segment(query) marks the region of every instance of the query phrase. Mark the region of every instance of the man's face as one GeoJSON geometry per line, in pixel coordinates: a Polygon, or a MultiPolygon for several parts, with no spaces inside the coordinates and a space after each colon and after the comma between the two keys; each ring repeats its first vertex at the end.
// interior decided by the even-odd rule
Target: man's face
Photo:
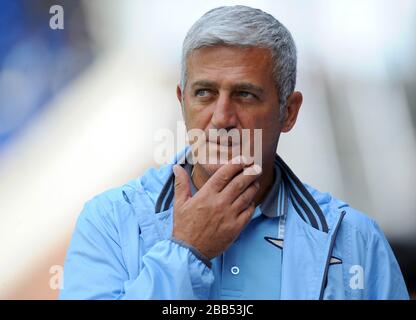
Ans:
{"type": "MultiPolygon", "coordinates": [[[[192,52],[187,61],[187,84],[183,93],[178,86],[178,99],[184,98],[184,117],[187,130],[200,129],[205,132],[206,137],[209,138],[209,129],[236,129],[242,135],[242,129],[249,129],[250,137],[249,149],[253,157],[254,148],[254,129],[262,129],[261,150],[263,161],[273,161],[281,129],[278,92],[272,74],[272,61],[269,49],[252,47],[244,48],[225,46],[214,46],[212,47],[203,47],[192,52]]],[[[248,146],[240,141],[234,144],[230,143],[225,145],[216,141],[205,141],[208,155],[207,164],[201,165],[210,177],[221,165],[215,160],[220,152],[229,159],[240,152],[241,145],[248,146]]]]}

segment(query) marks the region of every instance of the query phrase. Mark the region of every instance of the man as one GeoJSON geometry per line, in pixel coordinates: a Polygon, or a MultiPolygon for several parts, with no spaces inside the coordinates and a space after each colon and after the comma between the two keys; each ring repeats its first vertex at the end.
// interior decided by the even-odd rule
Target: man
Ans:
{"type": "Polygon", "coordinates": [[[99,195],[87,203],[79,218],[67,255],[64,272],[64,287],[59,297],[64,299],[408,299],[408,294],[398,264],[382,232],[375,222],[337,199],[303,184],[276,153],[280,133],[291,131],[302,103],[302,93],[294,91],[296,79],[296,49],[289,31],[269,14],[244,6],[218,8],[208,12],[193,25],[184,40],[181,84],[176,88],[187,130],[199,129],[208,137],[201,146],[188,148],[178,155],[174,164],[162,166],[159,170],[151,169],[138,179],[124,186],[99,195]],[[261,144],[260,162],[244,157],[233,157],[242,153],[241,140],[232,141],[209,137],[210,130],[222,130],[226,132],[249,130],[250,143],[247,148],[252,153],[257,142],[261,144]],[[261,141],[255,139],[254,129],[262,129],[261,141]],[[218,154],[225,155],[227,163],[218,163],[218,154]]]}

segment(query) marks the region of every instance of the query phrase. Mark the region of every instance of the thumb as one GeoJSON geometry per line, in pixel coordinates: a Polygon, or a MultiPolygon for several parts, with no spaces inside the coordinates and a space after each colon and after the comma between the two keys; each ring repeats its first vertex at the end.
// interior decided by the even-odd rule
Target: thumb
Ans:
{"type": "Polygon", "coordinates": [[[173,168],[173,172],[175,176],[175,186],[174,184],[175,192],[175,202],[182,204],[186,201],[191,197],[191,192],[190,188],[189,177],[185,169],[183,168],[179,165],[174,165],[173,168]]]}

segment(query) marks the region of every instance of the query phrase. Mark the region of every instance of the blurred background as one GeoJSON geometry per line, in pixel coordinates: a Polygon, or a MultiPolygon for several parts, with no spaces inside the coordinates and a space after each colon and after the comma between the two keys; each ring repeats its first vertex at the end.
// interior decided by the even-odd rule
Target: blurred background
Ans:
{"type": "Polygon", "coordinates": [[[304,103],[296,127],[280,139],[279,152],[302,180],[347,202],[377,220],[386,234],[398,259],[410,292],[416,292],[416,43],[416,0],[381,0],[209,1],[80,0],[56,1],[0,0],[0,299],[56,299],[60,285],[59,278],[68,244],[78,215],[84,203],[94,195],[138,177],[150,166],[156,166],[153,155],[159,142],[155,139],[156,131],[165,128],[176,131],[181,115],[175,92],[179,77],[182,40],[193,22],[208,10],[221,5],[246,4],[270,12],[291,31],[298,48],[298,89],[304,93],[304,103]],[[64,29],[50,28],[50,7],[57,4],[64,8],[64,29]]]}

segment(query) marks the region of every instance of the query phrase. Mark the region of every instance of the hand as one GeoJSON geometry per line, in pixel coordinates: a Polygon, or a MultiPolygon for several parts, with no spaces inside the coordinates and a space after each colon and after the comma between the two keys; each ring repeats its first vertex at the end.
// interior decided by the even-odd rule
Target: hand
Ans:
{"type": "Polygon", "coordinates": [[[175,192],[173,237],[183,241],[199,250],[204,256],[210,259],[222,253],[238,236],[250,219],[255,209],[254,198],[259,188],[258,178],[260,173],[252,166],[246,168],[240,157],[239,161],[235,159],[219,168],[215,173],[192,198],[189,177],[185,169],[178,165],[174,165],[175,183],[175,192]],[[245,170],[253,170],[249,175],[245,170]]]}

